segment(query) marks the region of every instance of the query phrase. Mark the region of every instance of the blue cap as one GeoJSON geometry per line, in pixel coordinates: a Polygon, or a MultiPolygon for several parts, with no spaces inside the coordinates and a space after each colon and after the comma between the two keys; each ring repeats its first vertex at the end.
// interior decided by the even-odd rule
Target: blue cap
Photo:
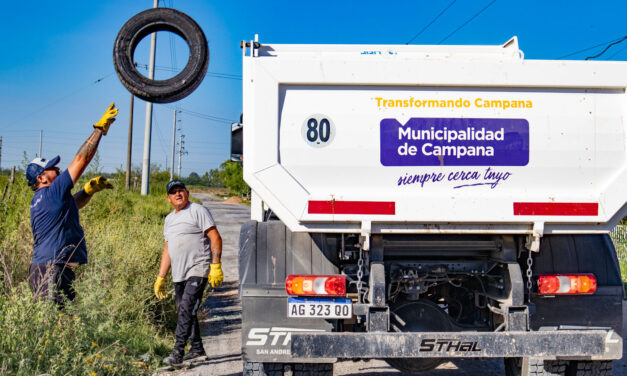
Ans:
{"type": "Polygon", "coordinates": [[[179,186],[185,188],[186,190],[185,184],[181,181],[177,179],[173,179],[175,180],[171,180],[167,185],[166,190],[168,194],[169,194],[171,190],[175,187],[179,186]]]}
{"type": "Polygon", "coordinates": [[[47,160],[43,158],[36,158],[30,162],[26,169],[26,177],[29,187],[36,183],[38,176],[45,170],[53,167],[57,165],[60,161],[60,156],[57,156],[51,160],[47,160]]]}

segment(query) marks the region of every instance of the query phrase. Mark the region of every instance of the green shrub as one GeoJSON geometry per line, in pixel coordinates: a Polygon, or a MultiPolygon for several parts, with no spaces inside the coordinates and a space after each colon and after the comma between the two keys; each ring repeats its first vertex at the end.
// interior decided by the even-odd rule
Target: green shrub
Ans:
{"type": "MultiPolygon", "coordinates": [[[[125,192],[123,178],[110,177],[116,189],[97,193],[88,205],[80,211],[82,225],[85,231],[89,263],[76,269],[77,279],[74,285],[77,292],[77,300],[60,312],[52,303],[34,301],[27,284],[29,265],[32,259],[32,237],[29,220],[30,203],[33,193],[26,185],[23,177],[18,177],[11,187],[11,196],[0,197],[0,214],[3,219],[0,224],[0,374],[26,375],[47,373],[55,375],[103,374],[107,375],[150,374],[169,351],[174,341],[172,331],[176,317],[171,290],[168,299],[159,302],[154,296],[152,286],[158,270],[163,243],[163,219],[171,209],[165,198],[164,186],[161,193],[142,196],[136,192],[125,192]]],[[[7,184],[6,176],[0,176],[0,195],[7,184]]],[[[79,190],[86,179],[82,179],[74,189],[79,190]]]]}

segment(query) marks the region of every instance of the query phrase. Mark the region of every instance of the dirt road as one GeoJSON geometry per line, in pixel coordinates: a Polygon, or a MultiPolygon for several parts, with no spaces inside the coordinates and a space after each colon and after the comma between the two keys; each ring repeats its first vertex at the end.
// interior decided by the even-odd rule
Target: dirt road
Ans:
{"type": "MultiPolygon", "coordinates": [[[[193,194],[198,198],[211,210],[223,239],[223,252],[222,261],[225,279],[223,286],[217,288],[205,304],[209,311],[208,317],[202,321],[201,325],[205,348],[209,355],[209,360],[186,370],[160,373],[160,375],[177,375],[193,376],[200,375],[223,376],[238,376],[242,374],[242,362],[240,354],[241,342],[241,307],[237,298],[237,284],[238,278],[237,257],[240,225],[249,219],[250,210],[247,206],[236,204],[227,204],[206,194],[193,194]]],[[[424,376],[450,376],[467,375],[496,376],[504,375],[503,361],[499,359],[462,359],[444,363],[424,376]]],[[[390,367],[383,361],[374,360],[367,362],[341,361],[334,366],[334,376],[403,376],[404,374],[390,367]]],[[[627,375],[627,364],[623,359],[614,363],[614,376],[627,375]]],[[[627,312],[627,305],[624,305],[624,312],[627,312]]],[[[627,324],[625,316],[622,323],[627,324]]],[[[627,328],[623,328],[624,333],[627,333],[627,328]]]]}

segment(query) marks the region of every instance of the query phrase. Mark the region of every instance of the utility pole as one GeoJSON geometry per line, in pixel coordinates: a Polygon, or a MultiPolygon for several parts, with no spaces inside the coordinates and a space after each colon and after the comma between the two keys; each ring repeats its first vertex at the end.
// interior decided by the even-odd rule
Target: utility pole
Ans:
{"type": "Polygon", "coordinates": [[[2,136],[0,136],[0,175],[2,172],[1,164],[2,156],[2,136]]]}
{"type": "MultiPolygon", "coordinates": [[[[144,143],[142,172],[141,195],[148,195],[149,191],[150,163],[151,130],[152,120],[152,102],[146,102],[146,117],[144,143]]],[[[156,32],[151,33],[151,45],[149,67],[148,77],[150,80],[154,79],[155,58],[156,42],[156,32]]],[[[153,8],[158,8],[158,0],[153,0],[153,8]]]]}
{"type": "Polygon", "coordinates": [[[42,142],[43,134],[43,130],[40,130],[40,136],[39,149],[39,153],[38,157],[41,158],[42,156],[42,142]]]}
{"type": "Polygon", "coordinates": [[[180,136],[179,147],[179,151],[178,170],[178,177],[181,178],[181,161],[182,155],[187,154],[187,153],[184,148],[184,139],[185,135],[181,134],[180,136]]]}
{"type": "Polygon", "coordinates": [[[129,120],[128,135],[127,158],[126,173],[125,186],[126,190],[130,190],[131,170],[132,144],[133,117],[134,105],[134,96],[135,95],[131,94],[130,101],[130,111],[129,120]]]}
{"type": "Polygon", "coordinates": [[[174,110],[173,118],[174,118],[173,122],[172,135],[172,150],[171,155],[170,176],[170,180],[173,180],[174,176],[174,166],[175,150],[175,146],[176,140],[175,142],[176,128],[176,116],[177,110],[174,110]]]}

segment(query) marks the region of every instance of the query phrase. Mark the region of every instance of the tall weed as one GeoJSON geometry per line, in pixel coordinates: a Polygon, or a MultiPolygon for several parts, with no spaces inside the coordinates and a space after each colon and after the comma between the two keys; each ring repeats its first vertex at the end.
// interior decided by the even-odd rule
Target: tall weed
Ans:
{"type": "MultiPolygon", "coordinates": [[[[172,330],[176,317],[171,294],[165,301],[157,301],[152,290],[163,245],[163,219],[171,209],[163,193],[147,196],[126,192],[123,180],[113,178],[116,190],[97,193],[88,205],[80,211],[81,223],[85,231],[89,263],[76,269],[77,279],[74,285],[77,292],[77,300],[62,311],[49,302],[42,302],[34,300],[27,285],[29,265],[32,259],[32,236],[29,222],[32,193],[21,176],[11,187],[11,197],[0,198],[0,348],[0,374],[26,375],[47,373],[55,375],[96,375],[149,374],[170,349],[173,342],[172,330]]],[[[0,194],[7,183],[6,177],[0,176],[0,194]]],[[[83,187],[79,181],[75,190],[83,187]]]]}

